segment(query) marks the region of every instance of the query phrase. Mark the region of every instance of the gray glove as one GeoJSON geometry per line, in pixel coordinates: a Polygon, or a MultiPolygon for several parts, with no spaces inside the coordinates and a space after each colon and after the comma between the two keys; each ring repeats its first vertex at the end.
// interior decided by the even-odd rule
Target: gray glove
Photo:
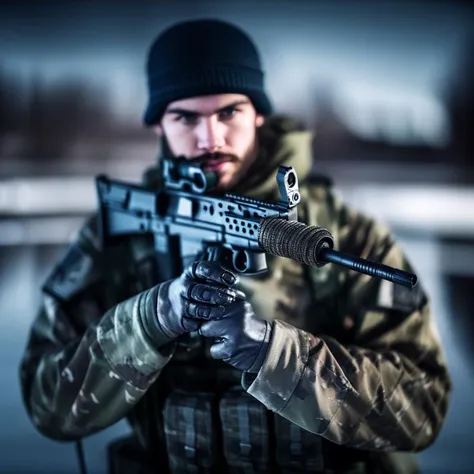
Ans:
{"type": "Polygon", "coordinates": [[[230,288],[235,284],[236,278],[233,274],[214,262],[197,261],[185,269],[181,276],[158,285],[151,290],[157,302],[153,306],[154,311],[145,311],[142,317],[142,322],[147,333],[158,348],[185,333],[198,330],[202,321],[207,319],[218,318],[224,314],[225,306],[235,301],[236,292],[230,288]]]}
{"type": "Polygon", "coordinates": [[[258,373],[264,361],[269,347],[273,324],[257,317],[251,305],[243,299],[237,299],[236,301],[226,306],[224,314],[220,317],[203,322],[200,327],[199,332],[202,336],[218,338],[211,347],[210,352],[213,359],[220,359],[243,371],[254,374],[258,373]]]}

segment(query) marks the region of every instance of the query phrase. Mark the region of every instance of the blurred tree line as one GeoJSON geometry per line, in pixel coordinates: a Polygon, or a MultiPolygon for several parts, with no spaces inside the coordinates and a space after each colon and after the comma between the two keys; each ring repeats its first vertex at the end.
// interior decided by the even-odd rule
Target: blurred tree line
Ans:
{"type": "MultiPolygon", "coordinates": [[[[81,140],[110,140],[143,137],[139,123],[123,123],[112,112],[106,87],[74,77],[66,77],[54,83],[47,83],[37,74],[26,81],[5,70],[0,63],[0,156],[8,156],[20,159],[39,161],[53,161],[67,158],[71,146],[81,140]]],[[[318,112],[317,117],[312,121],[317,133],[317,138],[314,142],[315,157],[322,156],[326,159],[347,159],[351,154],[360,158],[383,160],[388,150],[391,157],[400,157],[401,161],[447,162],[462,165],[470,165],[474,160],[474,136],[471,125],[474,111],[474,89],[472,85],[474,78],[474,37],[461,54],[454,76],[447,81],[450,87],[441,92],[450,119],[451,137],[449,145],[443,149],[434,149],[422,145],[398,147],[379,141],[367,141],[354,135],[338,120],[329,100],[325,100],[325,91],[308,91],[309,99],[315,101],[314,107],[318,112]]]]}
{"type": "Polygon", "coordinates": [[[48,161],[66,158],[71,145],[78,140],[91,137],[110,136],[113,132],[113,118],[107,103],[105,91],[96,85],[72,78],[65,78],[59,82],[48,85],[44,83],[39,75],[32,76],[29,84],[17,79],[13,74],[7,74],[0,66],[0,153],[5,152],[4,148],[11,149],[18,159],[48,160],[48,161]]]}

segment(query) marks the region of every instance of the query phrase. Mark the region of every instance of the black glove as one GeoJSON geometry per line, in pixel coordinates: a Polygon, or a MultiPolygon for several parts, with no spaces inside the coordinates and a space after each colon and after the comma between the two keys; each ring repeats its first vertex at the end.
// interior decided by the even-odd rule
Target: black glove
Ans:
{"type": "Polygon", "coordinates": [[[186,268],[180,277],[160,284],[151,290],[156,296],[155,311],[147,311],[142,321],[148,334],[158,347],[185,333],[198,330],[202,320],[221,317],[224,313],[225,306],[235,301],[236,292],[230,288],[237,280],[233,274],[214,262],[198,261],[186,268]]]}
{"type": "Polygon", "coordinates": [[[202,323],[199,332],[202,336],[218,338],[209,351],[214,359],[221,359],[236,368],[249,373],[258,373],[264,361],[268,349],[273,328],[273,324],[257,317],[251,305],[244,299],[237,299],[236,301],[226,306],[224,314],[220,317],[202,323]]]}

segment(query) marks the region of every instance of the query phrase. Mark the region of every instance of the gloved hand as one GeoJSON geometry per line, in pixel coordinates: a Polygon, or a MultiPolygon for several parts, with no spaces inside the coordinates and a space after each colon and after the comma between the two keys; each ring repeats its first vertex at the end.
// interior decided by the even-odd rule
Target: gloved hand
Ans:
{"type": "Polygon", "coordinates": [[[221,359],[236,368],[249,373],[258,373],[264,361],[268,349],[273,328],[273,323],[261,319],[257,317],[251,305],[244,299],[238,299],[225,307],[224,315],[202,323],[199,332],[202,336],[218,338],[209,351],[214,359],[221,359]]]}
{"type": "Polygon", "coordinates": [[[235,301],[236,291],[231,288],[237,279],[234,275],[215,262],[197,261],[186,268],[180,277],[160,284],[152,290],[156,293],[156,300],[155,311],[147,311],[146,316],[142,321],[148,334],[158,347],[185,333],[197,331],[202,321],[213,318],[218,318],[224,314],[225,306],[235,301]]]}

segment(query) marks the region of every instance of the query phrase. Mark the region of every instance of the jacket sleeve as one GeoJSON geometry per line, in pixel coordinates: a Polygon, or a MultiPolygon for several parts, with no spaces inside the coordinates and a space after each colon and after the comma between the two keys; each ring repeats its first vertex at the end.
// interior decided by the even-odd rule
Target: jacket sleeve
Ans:
{"type": "MultiPolygon", "coordinates": [[[[143,312],[155,311],[159,288],[148,290],[120,302],[116,301],[118,274],[111,278],[105,271],[104,255],[96,241],[93,224],[88,223],[73,241],[45,284],[39,312],[32,326],[20,368],[21,389],[25,406],[33,423],[45,435],[56,440],[74,440],[107,427],[121,419],[136,404],[159,375],[160,371],[173,355],[174,344],[167,344],[158,351],[151,343],[146,330],[141,322],[143,312]]],[[[114,267],[108,266],[109,273],[114,267]]]]}
{"type": "MultiPolygon", "coordinates": [[[[332,337],[308,333],[276,319],[270,347],[264,364],[254,381],[242,379],[244,387],[270,409],[309,431],[318,434],[335,443],[355,448],[382,451],[421,451],[434,441],[445,419],[451,387],[450,379],[428,299],[420,282],[412,290],[345,269],[337,270],[333,266],[330,271],[338,271],[339,290],[335,296],[340,301],[341,313],[333,316],[353,326],[354,336],[350,344],[344,344],[332,337]]],[[[409,271],[413,271],[407,259],[386,228],[341,204],[337,216],[339,250],[409,271]]],[[[312,317],[318,318],[318,310],[315,306],[312,317]]]]}

